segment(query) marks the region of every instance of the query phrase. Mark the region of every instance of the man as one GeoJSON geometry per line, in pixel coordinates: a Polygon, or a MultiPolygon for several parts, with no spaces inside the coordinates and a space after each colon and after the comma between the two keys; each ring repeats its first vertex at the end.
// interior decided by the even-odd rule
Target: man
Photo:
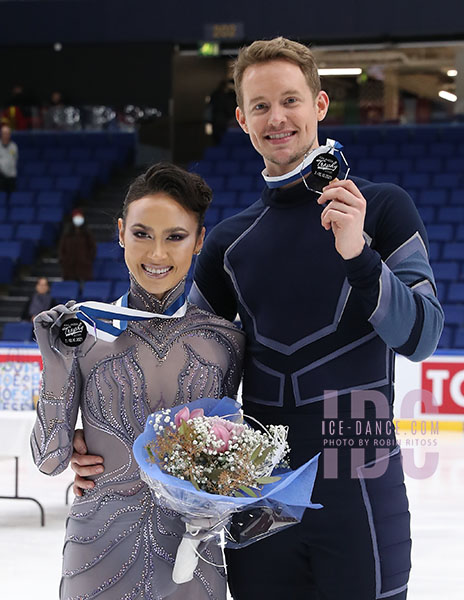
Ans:
{"type": "Polygon", "coordinates": [[[269,600],[345,600],[406,599],[410,562],[409,514],[400,455],[392,425],[394,351],[420,361],[434,351],[442,329],[443,313],[436,297],[434,281],[427,255],[426,231],[408,194],[391,184],[374,184],[362,179],[335,180],[318,190],[307,164],[318,151],[317,126],[328,110],[329,97],[322,91],[313,55],[305,46],[282,38],[256,42],[240,51],[235,68],[237,120],[264,161],[266,186],[259,200],[239,214],[222,222],[210,232],[197,263],[191,301],[232,320],[239,313],[247,338],[243,387],[244,412],[263,422],[288,424],[292,467],[296,467],[320,451],[319,470],[312,498],[325,508],[306,511],[302,523],[245,548],[227,551],[228,577],[234,600],[264,599],[269,600]]]}
{"type": "Polygon", "coordinates": [[[31,321],[41,312],[49,310],[56,305],[56,301],[51,295],[48,279],[45,277],[39,277],[36,283],[35,290],[25,308],[22,319],[31,321]]]}
{"type": "Polygon", "coordinates": [[[2,125],[1,129],[0,144],[0,191],[4,191],[9,195],[15,190],[17,173],[18,149],[16,143],[11,140],[11,131],[10,127],[6,125],[2,125]]]}

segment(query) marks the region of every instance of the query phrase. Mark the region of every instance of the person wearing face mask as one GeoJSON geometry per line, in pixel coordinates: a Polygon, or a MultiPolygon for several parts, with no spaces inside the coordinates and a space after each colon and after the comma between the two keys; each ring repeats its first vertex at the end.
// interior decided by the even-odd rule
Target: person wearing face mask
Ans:
{"type": "Polygon", "coordinates": [[[104,458],[87,482],[87,488],[75,500],[67,520],[60,599],[80,598],[156,600],[226,600],[226,582],[223,561],[219,546],[200,551],[206,560],[200,560],[192,581],[178,586],[172,581],[172,570],[178,545],[186,528],[179,515],[156,502],[147,486],[140,478],[139,468],[132,454],[132,444],[143,430],[149,413],[204,397],[236,396],[241,374],[244,334],[231,323],[189,303],[183,291],[193,255],[200,253],[205,233],[204,216],[212,195],[211,190],[200,177],[168,163],[160,163],[136,178],[128,190],[119,222],[119,236],[130,278],[129,292],[108,308],[115,312],[121,306],[146,312],[146,321],[128,321],[111,342],[89,333],[81,346],[79,357],[50,342],[50,328],[60,315],[72,312],[72,301],[39,314],[34,321],[35,332],[44,363],[42,386],[31,443],[35,463],[44,474],[54,475],[63,471],[71,460],[74,428],[80,408],[88,456],[100,455],[104,458]]]}
{"type": "Polygon", "coordinates": [[[93,263],[96,253],[96,245],[94,237],[90,230],[86,226],[83,212],[79,209],[75,209],[72,213],[72,222],[65,230],[60,241],[59,248],[59,259],[62,270],[63,279],[68,280],[75,280],[85,281],[93,279],[93,263]]]}

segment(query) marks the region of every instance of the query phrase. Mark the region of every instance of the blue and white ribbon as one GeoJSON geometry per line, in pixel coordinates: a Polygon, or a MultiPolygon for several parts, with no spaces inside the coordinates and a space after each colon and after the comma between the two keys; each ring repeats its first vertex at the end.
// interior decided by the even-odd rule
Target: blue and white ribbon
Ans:
{"type": "Polygon", "coordinates": [[[73,308],[77,310],[76,317],[83,321],[89,334],[100,340],[107,342],[113,342],[127,327],[128,321],[142,321],[157,318],[166,319],[183,317],[187,309],[187,299],[185,294],[180,295],[172,305],[163,313],[158,313],[128,308],[128,292],[112,304],[93,301],[89,301],[76,304],[73,308]],[[112,321],[112,324],[102,320],[112,321]]]}
{"type": "MultiPolygon", "coordinates": [[[[267,185],[271,189],[278,188],[301,179],[310,172],[313,160],[320,154],[327,153],[333,154],[338,153],[343,157],[341,150],[343,147],[340,143],[334,140],[327,138],[326,145],[318,147],[305,156],[302,162],[293,170],[283,175],[271,177],[266,174],[266,169],[262,170],[262,175],[267,185]]],[[[338,155],[334,155],[339,159],[338,155]]]]}

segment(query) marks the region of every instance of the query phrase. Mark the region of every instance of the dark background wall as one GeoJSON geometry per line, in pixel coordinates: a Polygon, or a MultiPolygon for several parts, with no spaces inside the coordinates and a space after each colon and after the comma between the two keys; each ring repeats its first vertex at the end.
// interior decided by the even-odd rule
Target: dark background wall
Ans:
{"type": "MultiPolygon", "coordinates": [[[[63,92],[67,101],[72,104],[106,104],[115,106],[130,103],[156,107],[166,114],[171,86],[171,73],[172,45],[167,43],[132,43],[121,45],[112,43],[102,45],[90,44],[86,45],[64,44],[60,52],[55,52],[52,45],[5,47],[0,46],[0,104],[4,103],[14,83],[20,83],[40,101],[47,99],[52,91],[59,90],[63,92]]],[[[24,1],[17,4],[29,4],[24,1]]],[[[0,2],[0,15],[2,7],[0,2]]]]}
{"type": "Polygon", "coordinates": [[[247,0],[236,0],[227,3],[214,0],[172,0],[165,2],[158,0],[50,0],[20,1],[0,1],[0,39],[2,44],[44,44],[59,41],[63,43],[103,43],[133,41],[163,41],[194,42],[205,37],[205,25],[213,23],[243,23],[243,40],[248,40],[280,34],[316,42],[324,42],[405,39],[459,39],[464,35],[464,3],[460,0],[390,0],[383,2],[368,0],[332,0],[328,2],[299,0],[286,3],[281,0],[268,0],[264,2],[251,2],[247,0]]]}

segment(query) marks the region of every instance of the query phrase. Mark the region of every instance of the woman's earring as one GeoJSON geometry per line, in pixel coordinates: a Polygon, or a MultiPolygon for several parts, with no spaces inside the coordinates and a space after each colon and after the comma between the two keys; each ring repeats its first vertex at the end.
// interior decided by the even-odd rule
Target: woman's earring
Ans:
{"type": "Polygon", "coordinates": [[[124,248],[124,244],[120,241],[122,240],[119,240],[119,246],[122,248],[124,248]]]}

